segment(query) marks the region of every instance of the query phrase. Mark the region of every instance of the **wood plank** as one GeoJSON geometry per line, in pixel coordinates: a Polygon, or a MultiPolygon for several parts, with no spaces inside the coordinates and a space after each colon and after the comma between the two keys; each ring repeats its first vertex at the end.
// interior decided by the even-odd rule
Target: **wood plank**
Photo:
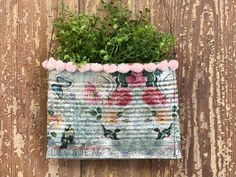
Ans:
{"type": "MultiPolygon", "coordinates": [[[[178,78],[180,98],[183,160],[174,162],[172,161],[153,161],[153,167],[158,165],[158,168],[153,168],[153,176],[213,176],[235,176],[235,157],[232,153],[235,145],[235,130],[232,125],[235,123],[235,108],[232,106],[236,99],[231,96],[235,91],[236,80],[227,73],[235,73],[235,49],[229,46],[235,44],[235,29],[229,26],[235,24],[235,5],[231,0],[226,3],[219,3],[216,1],[199,1],[195,2],[179,1],[164,1],[167,5],[168,14],[173,27],[173,31],[177,38],[177,51],[180,67],[178,71],[178,78]]],[[[162,11],[161,7],[158,11],[162,11]]]]}

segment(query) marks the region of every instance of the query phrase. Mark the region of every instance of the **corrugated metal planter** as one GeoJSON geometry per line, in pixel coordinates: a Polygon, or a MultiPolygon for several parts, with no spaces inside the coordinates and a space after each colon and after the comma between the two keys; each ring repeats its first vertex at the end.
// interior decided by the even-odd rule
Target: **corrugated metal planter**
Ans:
{"type": "Polygon", "coordinates": [[[95,159],[104,159],[108,158],[115,159],[144,159],[159,158],[170,159],[181,158],[180,147],[180,138],[178,108],[178,100],[175,71],[170,70],[150,72],[144,71],[140,73],[129,72],[125,74],[116,72],[112,74],[108,74],[103,72],[87,72],[83,73],[77,72],[72,73],[64,71],[60,72],[54,70],[49,72],[48,103],[48,116],[47,135],[48,139],[47,152],[47,158],[95,159]]]}

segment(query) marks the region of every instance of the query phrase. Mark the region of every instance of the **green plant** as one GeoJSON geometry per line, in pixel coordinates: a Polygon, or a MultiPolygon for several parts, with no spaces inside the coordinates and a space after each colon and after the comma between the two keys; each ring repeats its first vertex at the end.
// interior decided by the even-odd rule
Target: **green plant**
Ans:
{"type": "Polygon", "coordinates": [[[116,0],[112,0],[107,3],[101,0],[103,7],[99,10],[102,12],[102,16],[94,15],[78,14],[71,12],[68,10],[63,10],[59,18],[55,21],[56,37],[59,43],[59,45],[55,53],[57,58],[66,62],[71,61],[78,64],[89,63],[139,63],[158,62],[167,58],[171,50],[175,43],[175,38],[168,33],[158,32],[155,26],[150,23],[150,11],[146,9],[133,16],[127,7],[122,6],[121,2],[116,0]]]}

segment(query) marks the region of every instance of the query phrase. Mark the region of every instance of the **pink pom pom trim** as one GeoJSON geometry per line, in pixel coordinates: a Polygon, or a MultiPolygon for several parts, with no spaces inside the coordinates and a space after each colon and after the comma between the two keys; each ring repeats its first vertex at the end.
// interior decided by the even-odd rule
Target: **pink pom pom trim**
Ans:
{"type": "Polygon", "coordinates": [[[86,65],[82,65],[82,66],[78,68],[79,72],[85,72],[90,71],[90,64],[84,64],[86,65]]]}
{"type": "Polygon", "coordinates": [[[119,64],[117,68],[117,71],[121,73],[126,73],[130,71],[130,66],[127,64],[126,64],[122,63],[124,64],[119,64]]]}
{"type": "Polygon", "coordinates": [[[103,71],[103,66],[101,64],[97,63],[92,63],[90,66],[91,71],[95,72],[99,72],[103,71]]]}
{"type": "Polygon", "coordinates": [[[130,68],[131,71],[138,73],[142,72],[143,70],[144,69],[142,64],[138,63],[135,63],[131,65],[130,68]]]}
{"type": "Polygon", "coordinates": [[[123,63],[118,65],[114,64],[104,64],[104,65],[97,63],[86,64],[78,68],[77,69],[77,66],[71,62],[65,63],[59,60],[60,61],[55,60],[52,56],[49,60],[44,60],[46,61],[42,62],[42,66],[50,71],[56,69],[57,71],[61,71],[66,70],[69,72],[74,72],[78,69],[80,73],[81,72],[93,71],[94,72],[101,72],[103,71],[107,73],[113,73],[117,71],[121,73],[126,73],[130,71],[132,71],[136,73],[140,73],[144,70],[148,72],[153,72],[157,69],[164,71],[168,69],[175,71],[179,66],[179,64],[177,60],[172,60],[168,62],[165,60],[161,62],[156,64],[155,63],[139,64],[141,63],[127,64],[123,63]]]}
{"type": "Polygon", "coordinates": [[[52,57],[48,59],[50,60],[47,62],[47,69],[50,71],[55,69],[56,67],[56,60],[52,57]]]}
{"type": "Polygon", "coordinates": [[[144,64],[144,70],[148,72],[154,72],[155,71],[157,67],[156,64],[152,63],[147,63],[149,64],[144,64]]]}
{"type": "Polygon", "coordinates": [[[44,60],[46,61],[42,62],[42,66],[46,69],[47,69],[48,60],[44,60]]]}
{"type": "Polygon", "coordinates": [[[168,66],[171,70],[175,71],[179,66],[179,64],[177,60],[170,60],[168,64],[168,66]]]}
{"type": "Polygon", "coordinates": [[[104,66],[103,64],[103,68],[104,72],[108,73],[112,73],[116,72],[118,67],[116,66],[118,65],[112,64],[105,64],[104,66]]]}
{"type": "Polygon", "coordinates": [[[164,71],[168,69],[168,62],[165,60],[157,64],[157,69],[162,70],[160,71],[164,71]]]}
{"type": "Polygon", "coordinates": [[[55,65],[56,70],[60,72],[65,70],[65,63],[63,61],[59,60],[60,61],[56,61],[56,67],[55,65]]]}
{"type": "Polygon", "coordinates": [[[77,70],[77,66],[72,63],[73,62],[69,62],[65,64],[65,67],[68,72],[75,72],[77,70]]]}

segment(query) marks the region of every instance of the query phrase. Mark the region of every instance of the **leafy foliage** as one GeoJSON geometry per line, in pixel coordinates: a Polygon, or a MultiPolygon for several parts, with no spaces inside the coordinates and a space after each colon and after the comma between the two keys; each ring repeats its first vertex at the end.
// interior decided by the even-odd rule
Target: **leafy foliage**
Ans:
{"type": "Polygon", "coordinates": [[[166,58],[170,52],[175,43],[175,38],[168,33],[158,32],[155,26],[150,23],[150,12],[148,8],[134,15],[133,17],[131,12],[117,0],[112,0],[107,3],[102,1],[103,8],[99,10],[103,13],[100,16],[96,15],[77,14],[65,9],[58,19],[54,23],[56,31],[56,37],[59,43],[59,46],[56,51],[56,57],[61,60],[67,62],[71,61],[78,64],[91,63],[134,63],[138,62],[139,63],[158,62],[166,58]]]}

